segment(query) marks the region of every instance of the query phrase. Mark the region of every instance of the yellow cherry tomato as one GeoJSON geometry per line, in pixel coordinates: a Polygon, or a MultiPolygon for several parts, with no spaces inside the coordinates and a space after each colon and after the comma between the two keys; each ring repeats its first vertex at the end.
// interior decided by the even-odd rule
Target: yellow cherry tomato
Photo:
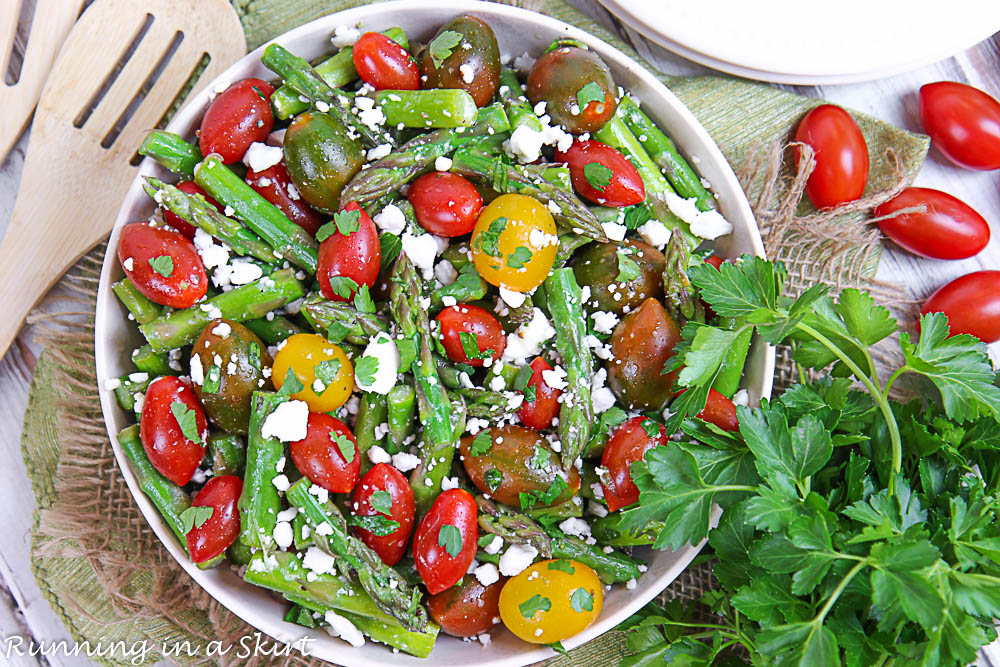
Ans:
{"type": "Polygon", "coordinates": [[[274,357],[272,369],[272,382],[279,391],[284,384],[287,373],[290,368],[305,388],[293,394],[292,398],[306,402],[311,412],[319,413],[332,411],[344,404],[352,393],[354,382],[354,370],[351,362],[341,348],[317,334],[295,334],[287,339],[274,357]]]}
{"type": "Polygon", "coordinates": [[[540,285],[547,278],[558,251],[558,238],[553,218],[547,207],[528,195],[506,194],[497,198],[482,210],[472,233],[471,244],[474,265],[482,278],[491,284],[519,292],[527,292],[540,285]]]}
{"type": "Polygon", "coordinates": [[[499,609],[502,622],[515,635],[528,643],[547,644],[572,637],[588,627],[600,614],[603,603],[603,589],[597,574],[592,568],[573,560],[560,559],[537,562],[507,581],[500,593],[499,609]]]}

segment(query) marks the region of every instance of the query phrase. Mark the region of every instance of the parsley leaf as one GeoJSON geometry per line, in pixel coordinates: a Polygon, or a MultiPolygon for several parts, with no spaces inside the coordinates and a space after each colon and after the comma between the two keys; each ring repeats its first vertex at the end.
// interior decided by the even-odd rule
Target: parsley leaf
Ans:
{"type": "Polygon", "coordinates": [[[460,331],[459,338],[464,352],[468,360],[485,359],[491,357],[494,353],[494,349],[490,348],[481,351],[479,347],[478,335],[470,332],[460,331]]]}
{"type": "Polygon", "coordinates": [[[184,437],[195,444],[202,444],[203,440],[198,428],[197,419],[197,412],[193,409],[188,407],[183,401],[175,400],[170,405],[170,409],[184,437]]]}
{"type": "Polygon", "coordinates": [[[507,223],[507,218],[502,216],[491,221],[487,229],[475,236],[473,243],[478,249],[489,256],[498,258],[502,256],[498,248],[499,238],[507,223]]]}
{"type": "Polygon", "coordinates": [[[372,493],[368,500],[371,507],[378,512],[388,515],[390,514],[392,506],[392,498],[389,492],[384,490],[379,490],[372,493]]]}
{"type": "Polygon", "coordinates": [[[358,384],[363,387],[370,386],[374,383],[376,374],[379,367],[379,361],[377,357],[373,356],[362,356],[355,365],[354,370],[358,384]]]}
{"type": "Polygon", "coordinates": [[[202,389],[204,393],[218,393],[221,383],[221,369],[217,366],[212,364],[205,373],[202,389]]]}
{"type": "Polygon", "coordinates": [[[500,487],[503,482],[503,475],[497,468],[492,468],[484,473],[484,480],[486,485],[490,490],[491,493],[496,491],[496,489],[500,487]]]}
{"type": "Polygon", "coordinates": [[[641,273],[639,265],[629,256],[631,253],[623,249],[616,250],[616,255],[618,266],[618,273],[616,279],[617,282],[628,282],[639,277],[641,273]]]}
{"type": "Polygon", "coordinates": [[[537,385],[534,384],[527,386],[524,392],[524,401],[528,403],[532,403],[536,402],[537,394],[537,385]]]}
{"type": "Polygon", "coordinates": [[[347,236],[357,231],[360,227],[361,212],[358,210],[350,211],[339,211],[334,214],[333,220],[321,226],[317,231],[315,238],[317,242],[321,242],[337,233],[347,236]]]}
{"type": "Polygon", "coordinates": [[[610,183],[614,172],[608,167],[598,162],[590,162],[585,165],[583,170],[585,179],[590,186],[597,190],[602,192],[610,183]]]}
{"type": "Polygon", "coordinates": [[[461,43],[464,37],[461,33],[449,30],[445,30],[433,38],[427,48],[435,69],[440,68],[443,62],[451,56],[453,49],[461,43]]]}
{"type": "Polygon", "coordinates": [[[571,575],[575,574],[575,569],[573,566],[571,561],[562,559],[557,559],[549,561],[548,569],[561,571],[571,575]]]}
{"type": "Polygon", "coordinates": [[[536,445],[533,455],[529,461],[529,467],[537,470],[542,469],[546,469],[550,466],[551,456],[551,452],[546,448],[536,445]]]}
{"type": "MultiPolygon", "coordinates": [[[[602,107],[606,100],[606,94],[603,88],[595,82],[591,81],[577,91],[576,97],[581,113],[585,110],[588,104],[595,101],[600,102],[602,107]]],[[[597,107],[599,111],[601,107],[597,107]]]]}
{"type": "Polygon", "coordinates": [[[376,310],[374,302],[370,294],[369,288],[367,284],[362,284],[354,295],[353,302],[354,307],[359,313],[368,314],[374,314],[376,310]]]}
{"type": "Polygon", "coordinates": [[[470,448],[470,454],[474,457],[478,457],[488,452],[492,445],[491,431],[487,428],[479,432],[472,441],[470,448]]]}
{"type": "Polygon", "coordinates": [[[641,226],[653,218],[652,217],[648,207],[640,203],[626,208],[623,223],[628,230],[634,230],[641,226]]]}
{"type": "Polygon", "coordinates": [[[524,365],[519,368],[515,376],[512,386],[514,390],[523,392],[528,385],[528,383],[533,374],[533,370],[530,365],[524,365]]]}
{"type": "Polygon", "coordinates": [[[533,254],[530,249],[524,246],[517,246],[514,252],[507,256],[506,263],[509,268],[518,269],[524,268],[525,264],[531,261],[533,254]]]}
{"type": "Polygon", "coordinates": [[[289,366],[282,384],[278,392],[278,395],[286,398],[301,391],[305,388],[293,369],[289,366]]]}
{"type": "Polygon", "coordinates": [[[337,275],[329,278],[330,287],[332,292],[338,296],[345,299],[350,299],[355,291],[359,289],[359,284],[350,277],[337,275]]]}
{"type": "Polygon", "coordinates": [[[577,589],[572,593],[570,601],[572,609],[579,613],[586,611],[593,611],[594,607],[594,602],[592,594],[587,591],[586,589],[581,587],[577,589]]]}
{"type": "Polygon", "coordinates": [[[662,427],[659,423],[652,419],[646,418],[641,421],[641,427],[648,437],[655,439],[660,436],[662,427]]]}
{"type": "Polygon", "coordinates": [[[546,612],[551,609],[551,600],[538,594],[535,594],[523,602],[519,606],[519,610],[522,616],[527,619],[533,619],[539,611],[546,612]]]}
{"type": "Polygon", "coordinates": [[[341,368],[341,363],[340,359],[334,358],[335,359],[324,360],[314,365],[314,376],[322,383],[328,387],[336,380],[341,368]]]}
{"type": "Polygon", "coordinates": [[[546,506],[552,505],[555,501],[568,487],[566,481],[560,476],[556,476],[552,481],[545,491],[520,492],[518,495],[521,508],[526,510],[535,507],[537,503],[546,506]]]}
{"type": "Polygon", "coordinates": [[[182,530],[184,534],[188,534],[195,528],[200,528],[214,515],[214,508],[210,506],[191,506],[181,512],[180,517],[182,524],[182,530]]]}
{"type": "Polygon", "coordinates": [[[381,260],[380,271],[385,271],[396,260],[400,253],[402,248],[400,236],[387,232],[382,232],[379,237],[381,254],[381,260]]]}
{"type": "Polygon", "coordinates": [[[173,257],[166,255],[160,255],[150,259],[149,262],[151,269],[163,277],[168,278],[173,275],[174,267],[173,257]]]}
{"type": "Polygon", "coordinates": [[[460,531],[456,526],[449,524],[445,524],[440,527],[438,537],[438,546],[444,547],[446,552],[453,558],[457,557],[462,550],[462,536],[460,531]]]}
{"type": "Polygon", "coordinates": [[[399,522],[392,520],[381,514],[371,515],[352,515],[348,516],[347,523],[352,526],[356,526],[371,533],[376,536],[385,536],[393,534],[400,526],[399,522]]]}
{"type": "Polygon", "coordinates": [[[357,447],[354,441],[346,435],[333,430],[329,430],[329,439],[334,443],[346,462],[349,463],[353,462],[357,452],[357,447]]]}

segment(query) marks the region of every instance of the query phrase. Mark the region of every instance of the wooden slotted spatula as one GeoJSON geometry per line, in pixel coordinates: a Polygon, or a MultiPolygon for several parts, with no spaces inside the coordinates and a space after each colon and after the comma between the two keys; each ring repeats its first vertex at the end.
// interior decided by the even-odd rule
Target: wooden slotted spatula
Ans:
{"type": "Polygon", "coordinates": [[[246,52],[245,39],[237,16],[227,0],[95,0],[75,25],[59,55],[38,102],[21,184],[10,224],[0,248],[0,294],[3,298],[5,315],[0,320],[0,358],[5,354],[31,307],[73,263],[109,233],[137,166],[136,151],[146,132],[157,125],[205,56],[211,59],[198,80],[207,83],[246,52]]]}
{"type": "Polygon", "coordinates": [[[0,108],[0,162],[5,157],[17,140],[30,118],[54,61],[66,37],[80,13],[84,0],[4,0],[0,6],[0,71],[7,68],[8,62],[3,57],[12,53],[22,7],[34,2],[35,6],[30,30],[28,34],[19,75],[15,83],[0,83],[4,103],[0,108]]]}

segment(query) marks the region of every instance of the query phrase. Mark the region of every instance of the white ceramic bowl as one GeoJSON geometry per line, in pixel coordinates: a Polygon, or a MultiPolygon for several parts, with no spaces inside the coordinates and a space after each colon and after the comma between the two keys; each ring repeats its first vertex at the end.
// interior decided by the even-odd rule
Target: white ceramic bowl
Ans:
{"type": "MultiPolygon", "coordinates": [[[[400,25],[413,40],[427,42],[441,24],[461,13],[471,13],[489,22],[496,34],[503,54],[541,53],[555,37],[575,38],[588,44],[611,66],[617,82],[642,100],[644,108],[688,156],[697,156],[698,171],[713,184],[722,211],[734,226],[734,233],[719,243],[718,252],[727,258],[747,253],[763,256],[764,249],[752,213],[731,168],[706,131],[674,95],[643,68],[606,43],[570,25],[533,12],[494,3],[465,0],[400,0],[350,9],[303,25],[274,40],[309,60],[331,50],[329,37],[337,25],[359,25],[366,30],[381,30],[400,25]]],[[[189,561],[155,508],[139,488],[126,457],[117,444],[116,434],[135,420],[118,407],[112,392],[103,391],[104,378],[115,378],[132,370],[130,351],[143,343],[137,330],[111,291],[110,285],[124,275],[116,256],[119,229],[126,223],[147,218],[155,207],[141,189],[140,178],[145,175],[166,176],[166,172],[151,160],[144,160],[117,216],[103,266],[96,315],[96,367],[101,388],[101,403],[110,437],[124,477],[146,519],[171,554],[198,584],[235,614],[273,638],[286,642],[296,641],[308,630],[282,621],[286,605],[266,591],[245,583],[228,566],[202,572],[189,561]]],[[[490,647],[441,636],[428,661],[418,659],[370,642],[357,650],[321,631],[313,631],[312,654],[343,666],[443,664],[492,667],[528,665],[555,655],[549,648],[525,644],[501,628],[495,629],[490,647]]],[[[571,649],[613,628],[664,589],[686,568],[701,546],[673,552],[647,552],[649,568],[634,591],[618,586],[606,596],[602,615],[591,627],[562,644],[571,649]]],[[[273,74],[259,63],[262,46],[236,63],[191,98],[166,129],[191,137],[216,83],[251,77],[272,78],[273,74]]],[[[753,401],[770,394],[774,362],[773,349],[755,343],[744,382],[753,401]]]]}

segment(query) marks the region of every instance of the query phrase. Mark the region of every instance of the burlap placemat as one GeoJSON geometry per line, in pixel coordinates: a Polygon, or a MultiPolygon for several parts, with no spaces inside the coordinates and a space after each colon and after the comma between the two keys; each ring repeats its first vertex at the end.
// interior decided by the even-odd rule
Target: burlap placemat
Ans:
{"type": "MultiPolygon", "coordinates": [[[[75,312],[45,317],[39,329],[46,351],[39,360],[30,395],[22,439],[23,455],[39,507],[31,546],[34,571],[41,590],[74,639],[82,643],[147,641],[149,646],[189,646],[194,653],[168,656],[180,664],[247,664],[253,661],[235,655],[206,658],[204,649],[213,639],[235,644],[255,631],[215,602],[185,575],[158,541],[139,512],[117,468],[99,406],[93,359],[93,313],[103,248],[94,249],[62,280],[75,296],[75,312]]],[[[783,156],[792,126],[805,111],[820,102],[765,85],[724,77],[662,78],[708,129],[732,164],[736,165],[759,218],[769,256],[788,264],[793,288],[818,277],[841,286],[860,286],[878,291],[897,306],[900,293],[872,280],[882,246],[864,216],[873,204],[886,199],[914,178],[927,151],[928,140],[861,114],[854,114],[870,146],[872,169],[866,201],[835,215],[817,214],[801,201],[803,178],[783,156]]],[[[251,48],[307,20],[366,2],[359,0],[234,0],[251,48]]],[[[623,651],[623,635],[613,631],[551,662],[555,665],[614,665],[623,651]]],[[[528,7],[584,28],[640,61],[633,49],[562,0],[539,0],[528,7]]],[[[714,586],[708,567],[695,564],[664,592],[665,597],[694,598],[714,586]]],[[[141,664],[119,653],[92,658],[101,664],[141,664]]],[[[256,660],[260,664],[312,664],[310,660],[296,657],[256,660]]],[[[790,364],[780,362],[779,383],[789,375],[790,364]]],[[[154,649],[144,663],[161,658],[154,649]]]]}

